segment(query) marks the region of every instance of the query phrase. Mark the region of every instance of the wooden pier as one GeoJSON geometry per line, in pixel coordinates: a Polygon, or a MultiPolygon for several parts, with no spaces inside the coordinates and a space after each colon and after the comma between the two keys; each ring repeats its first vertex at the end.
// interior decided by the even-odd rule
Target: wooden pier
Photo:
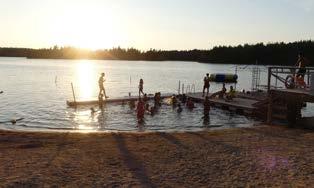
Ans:
{"type": "MultiPolygon", "coordinates": [[[[133,96],[129,97],[125,97],[111,98],[105,99],[101,102],[104,104],[113,103],[121,103],[121,104],[133,101],[138,101],[139,96],[133,96]]],[[[89,100],[85,101],[66,101],[67,105],[74,108],[79,106],[96,105],[101,105],[99,100],[89,100]]],[[[172,96],[172,94],[162,94],[161,97],[161,99],[168,98],[172,96]]],[[[154,99],[154,95],[151,94],[147,96],[148,100],[150,100],[154,99]]]]}
{"type": "MultiPolygon", "coordinates": [[[[305,87],[301,88],[297,81],[293,80],[297,71],[297,67],[276,67],[268,67],[268,83],[266,91],[257,91],[246,93],[237,93],[235,98],[233,100],[229,100],[218,98],[211,98],[209,93],[209,100],[212,106],[232,111],[238,113],[255,117],[265,121],[269,124],[276,120],[287,122],[290,124],[296,124],[296,122],[302,119],[301,110],[306,102],[314,103],[314,93],[309,90],[310,84],[314,84],[310,82],[311,75],[314,75],[314,68],[307,68],[306,75],[305,74],[306,80],[305,87]],[[287,87],[285,89],[278,89],[277,84],[278,80],[287,87]],[[276,86],[272,86],[271,78],[274,77],[276,80],[276,86]],[[287,76],[286,78],[282,76],[287,76]]],[[[97,100],[83,101],[76,101],[75,96],[73,91],[74,101],[67,101],[67,105],[70,107],[75,107],[85,105],[97,105],[101,102],[97,100]]],[[[130,101],[138,101],[138,96],[133,97],[124,97],[104,100],[103,103],[126,103],[130,101]]],[[[205,102],[201,92],[191,92],[185,95],[196,102],[205,102]]],[[[162,99],[171,97],[174,94],[163,94],[161,97],[162,99]]],[[[153,99],[154,95],[148,95],[149,100],[153,99]]],[[[181,92],[184,93],[184,88],[181,92]]]]}
{"type": "Polygon", "coordinates": [[[311,94],[308,90],[300,89],[273,89],[269,91],[269,96],[268,100],[269,100],[267,108],[267,123],[271,124],[272,123],[274,119],[278,119],[287,121],[290,125],[295,124],[300,120],[303,118],[302,117],[301,111],[304,104],[308,102],[313,104],[314,100],[314,95],[311,94]]]}
{"type": "Polygon", "coordinates": [[[300,82],[296,76],[298,69],[297,67],[286,67],[284,66],[280,67],[276,66],[274,67],[268,67],[268,85],[267,118],[267,123],[270,124],[277,119],[282,120],[287,122],[291,125],[296,125],[300,122],[302,122],[302,117],[301,110],[305,103],[314,103],[314,93],[309,91],[311,87],[313,88],[314,83],[310,81],[314,74],[314,67],[307,67],[303,80],[300,82]],[[287,87],[284,89],[271,89],[272,87],[271,83],[272,78],[276,79],[276,84],[278,80],[287,87]]]}
{"type": "MultiPolygon", "coordinates": [[[[219,98],[210,98],[209,100],[212,106],[216,106],[215,107],[224,109],[236,112],[247,115],[252,115],[253,117],[258,109],[258,107],[254,105],[256,104],[260,101],[256,99],[253,99],[253,97],[249,98],[249,95],[247,95],[248,97],[247,98],[243,97],[245,95],[238,95],[238,97],[236,97],[232,100],[231,101],[219,98]]],[[[204,98],[205,99],[202,95],[202,93],[189,93],[188,92],[187,97],[189,97],[193,100],[199,102],[204,102],[204,98]]],[[[212,94],[207,95],[210,97],[211,95],[212,94]]]]}

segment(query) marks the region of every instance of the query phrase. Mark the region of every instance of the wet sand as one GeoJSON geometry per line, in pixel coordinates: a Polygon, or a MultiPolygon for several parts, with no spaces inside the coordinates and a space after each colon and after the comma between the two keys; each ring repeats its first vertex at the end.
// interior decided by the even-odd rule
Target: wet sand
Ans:
{"type": "Polygon", "coordinates": [[[0,186],[9,187],[63,186],[74,187],[78,186],[93,187],[112,187],[119,186],[127,187],[131,186],[140,187],[241,187],[249,186],[260,187],[270,186],[293,187],[310,187],[314,185],[314,132],[309,130],[290,129],[276,126],[261,126],[254,128],[248,128],[188,133],[91,133],[87,134],[71,133],[44,133],[0,132],[0,186]]]}

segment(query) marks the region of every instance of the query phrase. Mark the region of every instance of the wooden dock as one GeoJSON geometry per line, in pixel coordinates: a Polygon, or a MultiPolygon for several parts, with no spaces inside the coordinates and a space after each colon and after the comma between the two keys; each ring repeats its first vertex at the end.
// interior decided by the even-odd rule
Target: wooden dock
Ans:
{"type": "MultiPolygon", "coordinates": [[[[133,96],[129,97],[125,97],[111,98],[105,99],[103,100],[103,104],[114,103],[126,103],[132,101],[136,101],[138,100],[138,96],[133,96]]],[[[98,105],[100,104],[99,100],[89,100],[85,101],[66,101],[67,105],[74,108],[74,107],[83,106],[94,105],[98,105]]],[[[161,99],[168,98],[172,96],[172,94],[162,94],[161,97],[161,99]]],[[[154,99],[154,95],[151,95],[151,94],[147,96],[148,100],[150,100],[154,99]]]]}
{"type": "MultiPolygon", "coordinates": [[[[209,100],[213,106],[224,109],[237,112],[243,114],[241,113],[248,115],[254,115],[256,110],[258,110],[258,108],[254,105],[260,101],[252,98],[244,98],[239,96],[230,101],[224,100],[226,99],[214,98],[210,98],[209,100]]],[[[192,100],[199,102],[204,102],[204,98],[202,95],[202,93],[190,93],[186,96],[192,98],[192,100]]],[[[211,95],[210,93],[209,96],[211,95]]]]}
{"type": "Polygon", "coordinates": [[[289,124],[295,124],[300,120],[302,119],[301,108],[302,110],[303,104],[308,102],[313,103],[314,101],[314,95],[313,95],[308,91],[310,90],[302,89],[273,89],[269,91],[269,93],[267,111],[267,123],[271,124],[272,123],[274,119],[280,119],[288,121],[289,124]]]}

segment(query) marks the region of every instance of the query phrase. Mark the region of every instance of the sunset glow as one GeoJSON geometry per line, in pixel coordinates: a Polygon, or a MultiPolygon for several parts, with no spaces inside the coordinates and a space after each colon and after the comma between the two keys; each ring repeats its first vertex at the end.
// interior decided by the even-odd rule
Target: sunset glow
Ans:
{"type": "Polygon", "coordinates": [[[64,46],[73,46],[82,48],[99,49],[116,47],[120,46],[124,48],[133,47],[143,50],[152,48],[161,49],[207,49],[219,45],[235,45],[247,43],[270,42],[286,42],[310,39],[314,36],[314,30],[312,22],[314,7],[313,1],[307,0],[292,1],[286,0],[270,1],[272,0],[258,1],[200,0],[196,2],[191,0],[181,1],[177,0],[168,1],[164,0],[154,1],[134,0],[130,1],[90,0],[39,0],[2,0],[0,4],[0,21],[2,25],[0,32],[0,46],[7,47],[48,48],[55,45],[64,46]]]}
{"type": "Polygon", "coordinates": [[[73,46],[81,48],[93,49],[109,48],[116,45],[123,39],[122,35],[118,31],[115,26],[115,20],[110,11],[93,10],[82,8],[77,9],[72,11],[71,14],[65,13],[61,16],[54,20],[52,31],[54,33],[54,37],[53,41],[57,44],[64,46],[73,46]]]}

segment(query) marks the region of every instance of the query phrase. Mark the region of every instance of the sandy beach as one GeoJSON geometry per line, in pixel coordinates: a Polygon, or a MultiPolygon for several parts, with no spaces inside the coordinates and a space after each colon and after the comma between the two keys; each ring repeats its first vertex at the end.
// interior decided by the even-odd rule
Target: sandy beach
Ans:
{"type": "Polygon", "coordinates": [[[86,134],[76,133],[54,133],[0,132],[0,183],[2,187],[14,187],[61,186],[74,187],[78,186],[93,187],[185,187],[271,187],[310,187],[314,185],[314,132],[309,130],[291,129],[275,126],[260,126],[253,128],[248,128],[201,132],[179,133],[90,133],[86,134]]]}

